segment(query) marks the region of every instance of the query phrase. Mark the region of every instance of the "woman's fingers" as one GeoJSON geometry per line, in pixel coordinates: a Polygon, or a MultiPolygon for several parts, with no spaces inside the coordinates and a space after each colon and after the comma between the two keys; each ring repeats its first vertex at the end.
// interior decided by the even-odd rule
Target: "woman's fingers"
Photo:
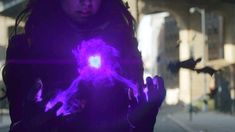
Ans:
{"type": "Polygon", "coordinates": [[[138,104],[138,97],[139,95],[132,90],[134,89],[129,88],[128,91],[128,96],[130,103],[131,106],[134,107],[138,104]],[[136,95],[135,96],[135,94],[136,94],[136,95]]]}
{"type": "Polygon", "coordinates": [[[166,92],[164,84],[164,80],[160,77],[159,76],[155,76],[153,79],[153,82],[155,86],[158,98],[159,99],[163,100],[165,97],[166,92]]]}
{"type": "Polygon", "coordinates": [[[161,99],[165,97],[165,91],[164,82],[162,78],[158,76],[153,77],[155,78],[147,77],[146,79],[147,89],[143,90],[143,91],[145,94],[148,102],[152,102],[161,101],[163,100],[161,99]]]}
{"type": "Polygon", "coordinates": [[[56,113],[63,104],[62,102],[59,102],[55,104],[55,106],[51,108],[48,112],[55,114],[56,114],[56,113]]]}
{"type": "Polygon", "coordinates": [[[54,107],[47,112],[43,112],[39,114],[35,117],[32,119],[31,125],[37,127],[35,126],[40,126],[46,123],[48,123],[48,121],[56,117],[56,113],[63,104],[60,102],[58,102],[54,107]]]}
{"type": "Polygon", "coordinates": [[[129,100],[133,100],[134,98],[134,93],[132,89],[130,87],[128,90],[128,96],[129,100]]]}
{"type": "Polygon", "coordinates": [[[152,93],[154,90],[154,86],[153,79],[151,77],[147,77],[146,80],[148,91],[148,93],[152,93]]]}
{"type": "Polygon", "coordinates": [[[29,102],[41,102],[42,100],[42,96],[43,84],[41,80],[39,79],[38,78],[35,82],[34,86],[31,88],[28,94],[27,99],[29,102]]]}
{"type": "Polygon", "coordinates": [[[163,88],[164,88],[164,82],[162,78],[158,76],[155,76],[153,79],[154,86],[155,86],[157,90],[159,90],[163,88]]]}

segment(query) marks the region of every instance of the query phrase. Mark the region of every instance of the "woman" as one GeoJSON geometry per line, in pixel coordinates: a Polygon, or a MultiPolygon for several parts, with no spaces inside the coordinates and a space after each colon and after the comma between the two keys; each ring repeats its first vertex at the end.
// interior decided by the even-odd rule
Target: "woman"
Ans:
{"type": "Polygon", "coordinates": [[[153,131],[156,116],[163,100],[165,96],[165,92],[162,79],[156,76],[153,82],[152,78],[147,78],[147,82],[148,92],[143,93],[143,68],[140,53],[137,48],[137,42],[135,38],[134,25],[134,20],[128,10],[126,5],[120,0],[31,0],[21,16],[29,14],[25,27],[25,33],[21,35],[15,35],[11,40],[8,48],[4,78],[8,91],[7,91],[10,107],[10,113],[12,122],[11,131],[65,131],[98,132],[110,131],[111,132],[144,132],[153,131]],[[87,69],[86,57],[91,61],[92,66],[95,61],[95,67],[105,63],[109,67],[101,71],[87,69]],[[101,53],[101,56],[91,56],[94,58],[89,58],[88,54],[94,52],[101,53]]]}

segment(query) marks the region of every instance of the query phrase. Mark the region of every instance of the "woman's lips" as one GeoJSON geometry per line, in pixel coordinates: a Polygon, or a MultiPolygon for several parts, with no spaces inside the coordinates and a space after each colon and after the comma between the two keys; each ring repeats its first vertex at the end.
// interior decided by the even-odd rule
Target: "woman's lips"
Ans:
{"type": "Polygon", "coordinates": [[[91,12],[87,11],[87,12],[80,11],[78,12],[80,16],[85,17],[87,17],[91,15],[91,12]]]}

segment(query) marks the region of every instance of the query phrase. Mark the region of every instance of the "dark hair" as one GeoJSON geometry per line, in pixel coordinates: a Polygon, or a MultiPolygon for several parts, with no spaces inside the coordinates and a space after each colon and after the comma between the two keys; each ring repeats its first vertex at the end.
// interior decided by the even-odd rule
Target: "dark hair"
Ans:
{"type": "MultiPolygon", "coordinates": [[[[25,9],[18,15],[16,19],[14,31],[14,35],[18,34],[17,33],[17,29],[20,22],[25,19],[26,21],[25,30],[26,34],[32,30],[31,28],[34,23],[39,21],[43,19],[47,19],[48,16],[52,13],[53,13],[56,8],[60,7],[59,2],[59,0],[29,0],[29,1],[25,9]]],[[[127,2],[125,3],[121,0],[103,0],[102,3],[100,11],[99,10],[100,14],[105,14],[109,13],[113,16],[114,15],[119,15],[124,20],[123,23],[124,25],[128,27],[129,31],[134,35],[135,33],[136,21],[128,10],[129,6],[127,2]]]]}

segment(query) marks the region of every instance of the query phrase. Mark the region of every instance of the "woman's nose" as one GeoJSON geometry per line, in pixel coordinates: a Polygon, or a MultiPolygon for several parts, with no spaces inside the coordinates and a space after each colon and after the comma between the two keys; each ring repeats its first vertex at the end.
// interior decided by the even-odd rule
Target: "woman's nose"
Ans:
{"type": "Polygon", "coordinates": [[[91,6],[91,0],[82,0],[82,4],[87,7],[91,6]]]}

